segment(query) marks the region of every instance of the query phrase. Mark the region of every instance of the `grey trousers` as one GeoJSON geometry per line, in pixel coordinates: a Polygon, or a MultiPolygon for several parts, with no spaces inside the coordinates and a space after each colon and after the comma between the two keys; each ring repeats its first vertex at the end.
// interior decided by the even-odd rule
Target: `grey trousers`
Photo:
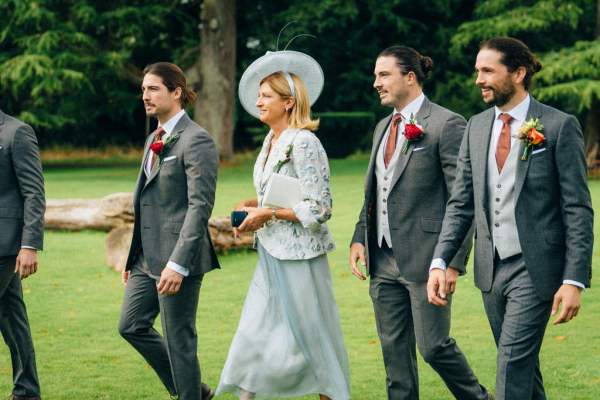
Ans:
{"type": "Polygon", "coordinates": [[[138,267],[134,267],[130,273],[124,297],[119,325],[119,332],[145,359],[157,374],[171,395],[178,396],[178,400],[202,400],[201,373],[197,353],[196,313],[203,276],[192,276],[184,278],[179,292],[171,296],[159,295],[157,289],[157,281],[138,267]],[[160,312],[163,337],[153,327],[155,319],[160,312]]]}
{"type": "Polygon", "coordinates": [[[494,279],[491,291],[482,293],[486,312],[497,346],[496,400],[542,400],[546,399],[539,363],[539,353],[548,320],[550,316],[552,301],[542,301],[538,296],[528,273],[522,256],[518,255],[502,261],[497,259],[495,263],[494,279]]]}
{"type": "Polygon", "coordinates": [[[10,351],[12,364],[13,378],[13,394],[26,397],[33,397],[40,396],[40,386],[36,368],[35,353],[28,320],[26,308],[23,298],[20,276],[14,273],[16,257],[0,257],[0,331],[10,351]]]}
{"type": "Polygon", "coordinates": [[[440,307],[429,304],[427,299],[426,282],[410,282],[402,277],[397,266],[391,249],[385,248],[376,251],[371,265],[370,294],[373,302],[378,332],[382,348],[386,373],[388,400],[419,400],[419,391],[416,352],[417,346],[423,358],[441,377],[455,398],[462,400],[481,400],[489,398],[487,391],[477,380],[466,359],[453,338],[449,337],[451,315],[450,306],[440,307]]]}

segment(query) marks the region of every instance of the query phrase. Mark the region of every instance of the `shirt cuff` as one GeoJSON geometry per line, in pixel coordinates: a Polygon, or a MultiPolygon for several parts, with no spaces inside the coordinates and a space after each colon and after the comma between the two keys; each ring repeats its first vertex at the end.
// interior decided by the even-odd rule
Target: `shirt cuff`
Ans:
{"type": "Polygon", "coordinates": [[[185,277],[189,276],[189,269],[186,268],[172,261],[168,261],[166,267],[184,276],[185,277]]]}
{"type": "Polygon", "coordinates": [[[582,289],[585,289],[585,285],[577,281],[571,280],[563,280],[563,284],[568,284],[576,286],[582,289]]]}
{"type": "Polygon", "coordinates": [[[433,269],[437,269],[446,270],[447,268],[445,261],[441,258],[437,258],[432,260],[429,270],[430,271],[433,269]]]}
{"type": "Polygon", "coordinates": [[[38,251],[38,249],[34,247],[30,246],[26,246],[24,245],[20,247],[23,249],[30,249],[38,251]]]}

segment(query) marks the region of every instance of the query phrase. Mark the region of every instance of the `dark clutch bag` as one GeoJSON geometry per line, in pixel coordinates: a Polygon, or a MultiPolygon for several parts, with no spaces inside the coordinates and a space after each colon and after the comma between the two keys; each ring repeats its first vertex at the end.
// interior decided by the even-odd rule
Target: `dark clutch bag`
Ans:
{"type": "Polygon", "coordinates": [[[232,211],[231,214],[231,223],[232,227],[239,227],[242,223],[248,214],[248,212],[244,211],[232,211]]]}

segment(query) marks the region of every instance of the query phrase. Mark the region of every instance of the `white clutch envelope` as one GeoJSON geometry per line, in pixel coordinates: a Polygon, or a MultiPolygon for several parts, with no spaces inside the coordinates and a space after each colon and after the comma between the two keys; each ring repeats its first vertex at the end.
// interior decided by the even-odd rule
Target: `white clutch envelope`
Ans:
{"type": "Polygon", "coordinates": [[[265,194],[262,202],[264,206],[279,208],[292,208],[300,202],[302,201],[300,182],[299,182],[298,178],[291,177],[277,173],[273,173],[269,181],[265,190],[265,194]]]}

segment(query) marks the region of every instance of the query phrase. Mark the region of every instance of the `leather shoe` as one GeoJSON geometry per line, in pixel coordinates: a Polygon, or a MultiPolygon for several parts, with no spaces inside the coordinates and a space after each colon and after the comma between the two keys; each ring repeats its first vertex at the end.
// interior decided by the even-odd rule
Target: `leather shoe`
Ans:
{"type": "Polygon", "coordinates": [[[202,400],[210,400],[214,397],[215,393],[207,384],[203,383],[201,385],[202,400]]]}
{"type": "Polygon", "coordinates": [[[13,395],[9,398],[12,400],[40,400],[42,399],[38,396],[23,396],[12,394],[13,395]]]}

